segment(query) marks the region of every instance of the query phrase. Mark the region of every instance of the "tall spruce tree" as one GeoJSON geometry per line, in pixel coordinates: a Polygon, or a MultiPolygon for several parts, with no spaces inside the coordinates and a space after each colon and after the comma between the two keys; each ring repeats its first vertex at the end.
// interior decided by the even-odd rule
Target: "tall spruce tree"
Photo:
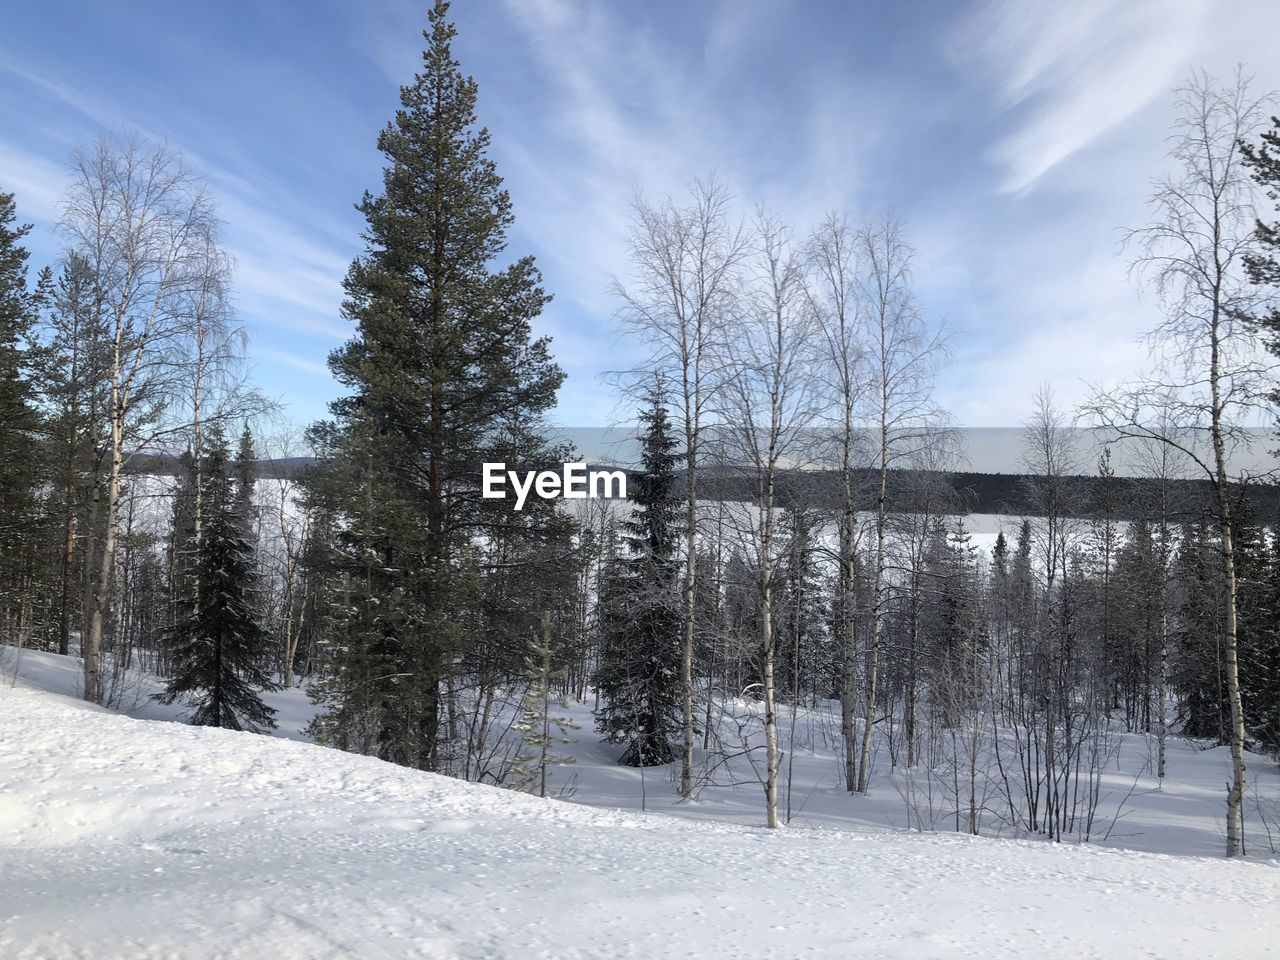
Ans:
{"type": "Polygon", "coordinates": [[[17,224],[14,195],[0,192],[0,628],[11,642],[25,642],[31,623],[33,555],[42,547],[33,537],[38,508],[37,492],[41,480],[37,453],[39,423],[31,377],[31,335],[41,294],[28,286],[26,271],[28,252],[20,243],[31,227],[17,224]]]}
{"type": "Polygon", "coordinates": [[[313,475],[313,484],[330,482],[332,499],[344,525],[339,541],[345,562],[344,649],[354,662],[334,667],[339,675],[362,678],[360,690],[329,683],[325,694],[329,711],[345,712],[367,737],[329,730],[335,743],[354,743],[388,760],[432,770],[440,768],[438,745],[444,680],[469,640],[467,606],[474,601],[474,579],[461,561],[494,514],[480,499],[481,462],[487,461],[498,427],[514,419],[530,425],[553,405],[563,374],[550,357],[547,340],[532,337],[531,322],[549,301],[531,257],[504,257],[513,216],[510,199],[488,155],[490,136],[476,121],[476,83],[462,73],[450,50],[456,28],[447,20],[448,2],[437,0],[430,14],[422,71],[400,93],[401,107],[377,140],[386,161],[381,194],[366,194],[359,206],[366,220],[364,253],[353,262],[345,281],[344,316],[358,325],[354,338],[329,357],[335,378],[352,392],[331,406],[335,421],[316,433],[336,467],[313,475]]]}
{"type": "Polygon", "coordinates": [[[680,607],[679,510],[684,499],[677,493],[675,469],[679,457],[660,386],[655,386],[648,408],[639,415],[644,426],[640,475],[632,480],[629,491],[633,512],[621,525],[626,555],[613,562],[601,588],[601,656],[595,682],[602,703],[596,713],[596,727],[607,742],[627,744],[619,762],[635,767],[668,763],[677,757],[675,743],[682,721],[679,675],[680,638],[683,620],[680,607]]]}
{"type": "Polygon", "coordinates": [[[270,639],[262,625],[257,593],[258,581],[253,551],[244,519],[238,512],[225,440],[215,427],[202,473],[205,513],[198,540],[194,536],[188,548],[194,556],[195,597],[191,607],[183,614],[168,642],[169,676],[165,691],[156,697],[162,702],[189,701],[193,708],[190,719],[193,724],[259,732],[275,726],[273,709],[262,702],[260,691],[278,689],[269,672],[270,639]]]}

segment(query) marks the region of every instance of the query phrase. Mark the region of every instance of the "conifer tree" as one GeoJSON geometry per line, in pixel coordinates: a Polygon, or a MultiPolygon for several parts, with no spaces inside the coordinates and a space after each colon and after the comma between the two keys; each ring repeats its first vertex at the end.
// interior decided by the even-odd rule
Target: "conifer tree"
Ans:
{"type": "Polygon", "coordinates": [[[510,199],[488,154],[490,136],[476,121],[477,84],[462,73],[450,50],[456,30],[447,19],[448,2],[438,0],[431,9],[422,69],[400,92],[400,107],[377,141],[386,161],[380,195],[366,194],[358,207],[366,219],[364,253],[353,262],[345,281],[344,316],[358,325],[354,338],[329,357],[335,378],[352,392],[331,406],[335,420],[316,433],[335,467],[314,474],[312,485],[326,485],[343,528],[339,538],[345,586],[344,649],[356,662],[338,672],[369,678],[361,688],[329,688],[361,732],[340,738],[391,761],[438,770],[442,688],[460,653],[475,639],[468,607],[475,602],[475,581],[463,561],[494,516],[479,497],[481,472],[500,426],[513,420],[530,425],[552,406],[563,374],[549,356],[547,339],[534,339],[530,325],[548,301],[532,259],[506,254],[506,234],[514,222],[510,199]]]}
{"type": "MultiPolygon", "coordinates": [[[[1275,205],[1273,210],[1280,211],[1280,117],[1272,116],[1270,128],[1262,131],[1257,144],[1245,142],[1240,144],[1243,160],[1255,182],[1261,186],[1275,205]]],[[[1244,257],[1250,278],[1258,286],[1280,289],[1280,220],[1265,221],[1258,219],[1254,230],[1259,249],[1244,257]]],[[[1272,353],[1280,357],[1280,309],[1273,301],[1271,307],[1254,318],[1272,353]]],[[[1271,392],[1272,402],[1280,405],[1280,390],[1271,392]]]]}
{"type": "Polygon", "coordinates": [[[26,272],[28,252],[20,243],[31,227],[15,224],[16,208],[13,194],[0,193],[0,627],[8,636],[24,638],[31,623],[32,586],[30,582],[33,553],[41,546],[33,540],[33,523],[37,520],[39,475],[37,451],[39,423],[31,377],[31,335],[41,295],[28,287],[26,272]]]}
{"type": "Polygon", "coordinates": [[[166,688],[156,699],[168,704],[182,699],[192,704],[192,724],[258,732],[275,726],[273,709],[262,702],[260,691],[278,689],[269,672],[270,643],[257,608],[257,572],[245,523],[237,512],[225,441],[215,427],[203,471],[205,515],[199,539],[188,547],[194,552],[195,600],[169,639],[170,676],[166,688]]]}
{"type": "Polygon", "coordinates": [[[531,790],[536,785],[537,796],[546,797],[549,770],[552,766],[573,764],[574,756],[556,754],[556,747],[575,742],[566,735],[577,727],[571,719],[553,712],[553,706],[566,707],[566,700],[555,693],[556,686],[563,683],[566,673],[564,666],[555,666],[550,612],[543,612],[539,634],[535,635],[525,666],[525,674],[529,684],[521,703],[520,714],[513,727],[522,736],[523,750],[516,756],[508,785],[515,790],[531,790]]]}
{"type": "Polygon", "coordinates": [[[678,555],[680,497],[675,488],[676,443],[659,385],[650,396],[650,406],[639,415],[644,426],[640,475],[633,478],[629,491],[634,513],[621,524],[626,555],[615,561],[602,586],[601,659],[595,683],[602,702],[596,714],[596,727],[607,742],[627,744],[619,762],[635,767],[668,763],[676,757],[675,741],[681,725],[679,663],[682,616],[679,604],[680,565],[678,555]]]}
{"type": "Polygon", "coordinates": [[[73,250],[65,258],[45,321],[46,334],[39,368],[47,414],[46,434],[51,486],[61,515],[57,649],[63,656],[69,653],[73,622],[83,627],[83,618],[75,612],[88,598],[84,583],[97,534],[95,504],[99,501],[106,433],[105,414],[109,403],[108,340],[106,319],[95,294],[92,272],[87,261],[73,250]]]}
{"type": "Polygon", "coordinates": [[[253,535],[256,520],[253,497],[255,487],[254,464],[255,459],[253,437],[248,421],[245,421],[239,440],[233,473],[234,487],[234,507],[248,534],[253,535]]]}

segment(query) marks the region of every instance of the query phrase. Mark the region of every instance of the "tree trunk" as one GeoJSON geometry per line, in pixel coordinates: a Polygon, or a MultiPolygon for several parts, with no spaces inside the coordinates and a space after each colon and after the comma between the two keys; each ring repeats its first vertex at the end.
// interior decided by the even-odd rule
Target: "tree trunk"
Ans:
{"type": "Polygon", "coordinates": [[[1233,544],[1231,507],[1228,488],[1220,390],[1219,342],[1217,332],[1218,312],[1215,306],[1210,377],[1212,396],[1212,439],[1214,451],[1220,528],[1222,540],[1222,557],[1226,586],[1226,609],[1223,660],[1230,711],[1229,739],[1232,769],[1232,781],[1228,788],[1226,855],[1231,857],[1243,854],[1243,803],[1246,787],[1246,772],[1244,756],[1245,730],[1238,664],[1237,583],[1233,544]]]}
{"type": "Polygon", "coordinates": [[[101,702],[101,658],[105,619],[111,591],[114,557],[116,547],[123,452],[123,413],[117,399],[119,389],[113,385],[113,397],[111,421],[112,440],[111,461],[107,492],[107,513],[104,539],[97,581],[94,586],[91,617],[87,639],[82,645],[84,676],[84,700],[96,703],[101,702]]]}
{"type": "Polygon", "coordinates": [[[884,391],[880,431],[880,467],[876,529],[876,548],[873,592],[872,633],[869,652],[866,715],[864,721],[859,768],[858,792],[865,794],[868,789],[872,730],[877,701],[880,647],[881,643],[884,589],[888,453],[888,426],[886,421],[888,402],[887,376],[882,382],[884,391]]]}

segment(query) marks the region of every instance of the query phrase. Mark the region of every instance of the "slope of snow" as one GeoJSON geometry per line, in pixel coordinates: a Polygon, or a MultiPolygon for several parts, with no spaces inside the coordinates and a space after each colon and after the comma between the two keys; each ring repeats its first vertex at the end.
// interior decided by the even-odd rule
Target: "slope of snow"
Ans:
{"type": "MultiPolygon", "coordinates": [[[[1155,738],[1116,731],[1113,758],[1102,775],[1098,809],[1089,843],[1148,852],[1217,857],[1225,847],[1225,788],[1231,776],[1229,750],[1171,736],[1168,742],[1168,774],[1162,785],[1154,776],[1155,738]]],[[[681,802],[676,787],[677,765],[640,770],[616,764],[623,747],[601,743],[594,731],[590,701],[556,710],[578,725],[570,745],[557,745],[556,754],[572,756],[574,763],[550,770],[550,794],[596,808],[659,812],[691,819],[729,821],[754,827],[763,823],[763,793],[744,747],[752,745],[762,761],[760,704],[754,701],[717,705],[725,711],[715,726],[731,759],[718,764],[709,782],[698,782],[695,802],[681,802]]],[[[791,803],[792,825],[862,831],[954,831],[953,806],[946,782],[929,782],[921,768],[909,774],[890,769],[887,741],[877,726],[875,771],[867,796],[850,796],[842,787],[838,704],[828,703],[798,712],[794,756],[782,762],[779,806],[786,815],[788,774],[792,778],[791,803]]],[[[1252,857],[1275,857],[1280,838],[1280,769],[1272,758],[1248,754],[1249,788],[1245,812],[1245,844],[1252,857]]],[[[0,683],[15,683],[77,699],[83,687],[79,658],[0,646],[0,683]]],[[[189,711],[183,704],[164,705],[149,699],[163,685],[155,676],[131,670],[120,683],[117,709],[130,717],[184,721],[189,711]]],[[[278,711],[276,736],[306,742],[305,729],[316,711],[304,689],[265,693],[264,700],[278,711]]],[[[1004,804],[991,770],[980,786],[988,811],[981,830],[987,836],[1018,837],[1002,815],[1004,804]]],[[[777,712],[783,751],[791,750],[791,709],[783,704],[777,712]]]]}
{"type": "Polygon", "coordinates": [[[88,958],[668,957],[1212,957],[1280,957],[1280,868],[1270,865],[942,835],[872,834],[801,828],[772,832],[746,826],[592,809],[459,782],[289,740],[122,717],[46,692],[5,686],[0,698],[0,956],[17,960],[88,958]]]}

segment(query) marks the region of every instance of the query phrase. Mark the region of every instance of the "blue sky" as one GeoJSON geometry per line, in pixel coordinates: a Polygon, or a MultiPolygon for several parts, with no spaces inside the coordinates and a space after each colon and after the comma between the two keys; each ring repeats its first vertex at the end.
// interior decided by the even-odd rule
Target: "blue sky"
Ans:
{"type": "MultiPolygon", "coordinates": [[[[1257,76],[1258,90],[1280,88],[1280,65],[1271,45],[1280,31],[1280,4],[1269,0],[1127,0],[859,3],[774,0],[626,3],[559,0],[457,0],[457,56],[480,85],[479,111],[516,207],[512,252],[535,254],[555,299],[539,324],[568,374],[557,415],[565,426],[597,425],[620,414],[599,373],[626,363],[615,332],[610,276],[627,274],[624,244],[630,196],[679,193],[690,178],[716,172],[748,209],[759,201],[773,207],[802,234],[829,208],[857,219],[891,209],[904,219],[917,252],[917,288],[928,317],[954,332],[955,357],[939,383],[941,399],[963,426],[1017,425],[1025,418],[1033,391],[1047,381],[1068,404],[1093,383],[1135,373],[1145,358],[1136,335],[1153,324],[1154,306],[1127,280],[1118,227],[1142,223],[1149,178],[1162,170],[1174,87],[1195,67],[1225,76],[1241,61],[1257,76]]],[[[48,0],[8,8],[0,41],[0,189],[16,192],[20,218],[37,224],[30,243],[36,265],[57,258],[54,224],[70,151],[105,131],[135,130],[177,146],[209,181],[219,201],[227,245],[236,256],[238,314],[251,333],[255,376],[300,425],[316,419],[337,390],[324,368],[327,353],[350,334],[339,314],[341,277],[359,245],[358,197],[379,183],[381,163],[373,142],[419,63],[425,4],[344,0],[194,3],[48,0]]]]}

